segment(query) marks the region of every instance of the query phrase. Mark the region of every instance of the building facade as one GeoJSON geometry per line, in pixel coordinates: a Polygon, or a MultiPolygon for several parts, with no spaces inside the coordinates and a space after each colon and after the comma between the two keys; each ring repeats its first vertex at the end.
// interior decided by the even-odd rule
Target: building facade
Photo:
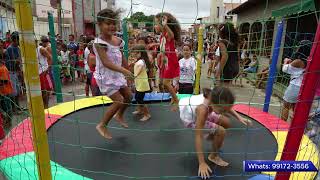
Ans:
{"type": "Polygon", "coordinates": [[[212,41],[216,41],[218,38],[218,32],[217,27],[218,25],[226,22],[230,22],[236,24],[237,20],[237,15],[235,14],[228,14],[228,12],[237,7],[241,4],[239,3],[224,3],[223,0],[211,0],[210,11],[209,23],[205,23],[206,29],[206,34],[208,39],[212,41]]]}
{"type": "MultiPolygon", "coordinates": [[[[55,20],[55,27],[56,33],[58,33],[57,10],[51,7],[50,0],[35,0],[31,1],[32,5],[32,10],[34,25],[34,31],[36,39],[40,39],[41,35],[47,35],[49,31],[48,12],[52,13],[55,20]]],[[[4,33],[9,32],[18,31],[18,28],[16,24],[16,19],[15,10],[13,7],[13,1],[8,1],[6,2],[1,2],[0,5],[1,18],[0,23],[0,37],[4,38],[4,33]]],[[[69,34],[73,32],[73,28],[72,5],[71,0],[62,0],[62,28],[63,32],[62,36],[66,38],[69,34]]]]}
{"type": "MultiPolygon", "coordinates": [[[[34,14],[33,13],[34,23],[34,29],[37,39],[39,39],[41,35],[46,35],[49,31],[48,14],[49,12],[53,14],[54,19],[55,23],[55,32],[57,35],[59,31],[58,28],[58,11],[51,6],[50,1],[51,0],[34,0],[33,10],[34,14]]],[[[62,32],[61,36],[63,39],[67,39],[68,35],[74,32],[74,28],[75,28],[73,20],[73,13],[72,0],[62,0],[61,3],[61,14],[62,12],[61,19],[61,23],[62,32]]]]}
{"type": "Polygon", "coordinates": [[[15,11],[12,5],[13,4],[8,4],[0,2],[0,11],[1,15],[0,20],[0,38],[3,39],[4,39],[7,32],[12,31],[10,32],[17,30],[16,24],[15,11]]]}
{"type": "Polygon", "coordinates": [[[101,9],[102,5],[103,7],[106,0],[71,0],[74,1],[74,14],[75,34],[78,38],[81,35],[91,36],[95,36],[98,32],[97,33],[98,30],[96,20],[97,14],[101,9]]]}
{"type": "Polygon", "coordinates": [[[259,64],[267,66],[272,56],[275,39],[278,29],[278,25],[280,22],[284,23],[284,30],[282,36],[282,40],[278,62],[279,76],[277,80],[283,86],[275,90],[277,94],[281,95],[284,89],[289,81],[289,77],[282,73],[280,67],[283,62],[283,59],[287,57],[291,57],[294,51],[294,47],[302,40],[308,40],[313,41],[317,26],[317,16],[319,17],[319,0],[283,0],[279,1],[271,0],[273,1],[261,0],[249,0],[246,2],[229,12],[229,14],[237,14],[238,17],[237,26],[242,39],[246,39],[249,53],[259,55],[259,64]]]}
{"type": "Polygon", "coordinates": [[[110,8],[112,8],[116,6],[116,1],[114,0],[100,0],[101,2],[101,9],[110,8]]]}

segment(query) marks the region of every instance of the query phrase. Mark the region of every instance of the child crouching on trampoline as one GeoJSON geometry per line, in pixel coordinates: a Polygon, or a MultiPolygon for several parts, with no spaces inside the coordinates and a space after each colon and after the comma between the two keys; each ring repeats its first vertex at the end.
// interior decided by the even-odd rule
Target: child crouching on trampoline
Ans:
{"type": "Polygon", "coordinates": [[[128,126],[123,117],[124,113],[128,106],[131,101],[132,96],[130,88],[127,85],[127,81],[125,76],[132,78],[133,76],[131,72],[127,69],[127,65],[121,50],[124,44],[123,40],[115,36],[117,24],[119,21],[119,16],[120,12],[109,9],[102,9],[97,15],[97,20],[101,34],[95,39],[93,48],[96,55],[96,69],[94,73],[94,77],[99,88],[102,94],[106,95],[112,99],[113,103],[109,107],[100,123],[96,127],[96,128],[100,135],[107,139],[111,139],[112,137],[110,133],[106,127],[111,119],[114,117],[121,125],[123,127],[127,128],[128,126]]]}
{"type": "MultiPolygon", "coordinates": [[[[225,167],[229,165],[229,164],[219,157],[218,152],[221,147],[222,147],[226,133],[226,129],[231,126],[228,116],[222,115],[227,112],[234,114],[232,108],[235,101],[235,98],[233,94],[228,88],[224,87],[216,87],[212,90],[208,89],[204,89],[204,95],[196,95],[189,98],[185,98],[181,99],[179,103],[180,113],[180,117],[183,122],[185,127],[195,129],[195,146],[198,158],[199,166],[198,175],[204,178],[209,178],[212,171],[207,163],[206,163],[203,151],[203,137],[212,142],[212,152],[208,155],[208,160],[220,166],[225,167]]],[[[243,124],[250,124],[250,121],[244,121],[238,118],[243,124]]]]}

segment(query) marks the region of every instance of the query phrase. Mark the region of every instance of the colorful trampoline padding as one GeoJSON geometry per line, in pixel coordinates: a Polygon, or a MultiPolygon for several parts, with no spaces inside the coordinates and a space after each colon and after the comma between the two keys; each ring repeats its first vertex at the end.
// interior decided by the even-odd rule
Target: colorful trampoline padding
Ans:
{"type": "MultiPolygon", "coordinates": [[[[39,179],[36,167],[37,167],[35,163],[36,161],[34,152],[27,152],[29,153],[25,153],[10,157],[1,161],[0,162],[0,167],[2,171],[8,179],[39,179]]],[[[64,180],[91,180],[88,178],[86,178],[71,171],[67,169],[52,161],[51,162],[51,170],[53,179],[64,180]]]]}
{"type": "MultiPolygon", "coordinates": [[[[30,121],[30,119],[26,119],[22,123],[15,127],[5,139],[0,147],[0,169],[4,172],[8,179],[24,179],[28,176],[28,179],[37,179],[37,174],[35,160],[35,155],[33,151],[30,121]]],[[[241,104],[241,105],[234,105],[235,110],[259,122],[272,132],[278,144],[278,152],[276,160],[279,160],[282,152],[289,126],[288,124],[275,116],[264,112],[256,108],[241,104]]],[[[99,105],[112,103],[111,98],[99,96],[101,97],[95,97],[77,100],[60,104],[50,108],[45,111],[46,115],[46,127],[47,129],[64,116],[81,109],[99,105]]],[[[315,144],[306,136],[304,136],[296,160],[309,160],[313,162],[318,169],[319,167],[319,163],[318,150],[315,144]]],[[[54,162],[51,161],[52,173],[54,178],[59,179],[88,179],[70,171],[54,162]]],[[[292,173],[290,180],[291,179],[304,179],[309,178],[311,179],[316,176],[316,172],[298,173],[292,173]]],[[[152,101],[163,100],[158,98],[162,98],[166,97],[163,94],[159,95],[150,95],[148,100],[152,101]]],[[[189,98],[191,95],[180,95],[179,98],[189,98]]],[[[272,176],[276,173],[264,173],[272,176]]]]}

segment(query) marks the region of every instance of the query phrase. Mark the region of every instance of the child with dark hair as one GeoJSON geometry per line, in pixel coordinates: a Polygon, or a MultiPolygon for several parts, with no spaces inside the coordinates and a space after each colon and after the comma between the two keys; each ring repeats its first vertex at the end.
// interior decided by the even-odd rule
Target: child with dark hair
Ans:
{"type": "Polygon", "coordinates": [[[307,66],[307,60],[311,50],[312,46],[312,42],[307,40],[302,40],[299,44],[297,51],[294,53],[293,58],[294,60],[287,58],[284,59],[284,64],[282,68],[282,71],[286,73],[291,75],[291,77],[289,85],[286,90],[283,97],[284,103],[283,108],[281,114],[281,118],[286,121],[287,121],[289,114],[290,109],[294,110],[295,104],[298,100],[298,97],[303,78],[306,66],[307,66]]]}
{"type": "Polygon", "coordinates": [[[226,23],[219,26],[219,35],[221,39],[218,42],[219,49],[220,53],[220,62],[218,68],[216,72],[216,78],[221,81],[225,83],[225,85],[230,85],[233,79],[234,78],[238,75],[239,71],[239,40],[239,36],[237,32],[232,23],[226,23]]]}
{"type": "Polygon", "coordinates": [[[85,44],[82,42],[80,42],[79,45],[79,49],[77,51],[77,58],[78,60],[76,65],[78,78],[80,78],[80,81],[83,82],[85,78],[85,73],[84,75],[85,69],[84,70],[85,65],[84,61],[85,57],[84,54],[85,48],[85,44]]]}
{"type": "MultiPolygon", "coordinates": [[[[209,153],[208,160],[220,166],[224,167],[230,165],[218,156],[218,152],[223,144],[226,133],[227,128],[231,127],[231,125],[228,117],[223,114],[229,112],[236,116],[235,111],[231,108],[235,102],[235,97],[229,89],[225,87],[216,87],[213,89],[204,89],[203,94],[199,95],[195,95],[189,98],[185,98],[181,99],[179,103],[180,113],[180,117],[185,127],[195,129],[195,141],[196,153],[198,157],[199,167],[198,174],[203,178],[208,178],[212,172],[208,164],[206,163],[203,151],[203,137],[212,142],[212,153],[209,153]]],[[[247,120],[237,119],[241,122],[246,125],[251,124],[251,122],[247,120]]]]}
{"type": "Polygon", "coordinates": [[[179,77],[180,73],[178,58],[175,49],[175,45],[181,43],[181,28],[178,22],[174,16],[169,13],[160,13],[155,16],[155,29],[156,33],[161,34],[160,43],[160,52],[158,55],[158,64],[160,72],[160,77],[163,81],[164,88],[171,94],[172,98],[172,106],[171,110],[175,111],[179,110],[177,106],[179,102],[174,88],[172,84],[175,78],[179,77]]]}
{"type": "Polygon", "coordinates": [[[91,89],[92,95],[93,96],[100,96],[101,94],[101,93],[98,86],[96,82],[96,80],[93,75],[95,71],[96,63],[96,56],[93,50],[93,41],[88,43],[88,49],[90,50],[90,54],[88,56],[88,62],[89,70],[86,76],[87,80],[85,88],[86,94],[86,96],[89,96],[89,88],[91,89]]]}
{"type": "Polygon", "coordinates": [[[183,48],[183,58],[179,60],[180,70],[180,77],[178,85],[178,90],[179,94],[193,94],[194,88],[193,84],[194,84],[196,69],[196,61],[191,55],[191,47],[188,45],[184,45],[183,48]]]}
{"type": "Polygon", "coordinates": [[[139,37],[137,41],[137,44],[142,45],[146,45],[146,38],[144,37],[139,37]]]}
{"type": "Polygon", "coordinates": [[[150,91],[150,87],[148,79],[148,75],[147,73],[151,66],[148,55],[146,49],[144,45],[138,45],[132,48],[134,58],[135,56],[136,62],[134,66],[135,86],[136,91],[135,96],[136,101],[138,105],[137,110],[132,113],[136,115],[140,114],[144,116],[143,117],[140,121],[146,121],[150,119],[151,117],[149,110],[144,101],[145,93],[149,91],[150,91]]]}
{"type": "Polygon", "coordinates": [[[209,65],[207,73],[207,77],[210,78],[211,78],[212,72],[214,72],[214,66],[216,58],[215,57],[215,52],[218,47],[219,46],[215,43],[213,43],[209,46],[208,51],[208,57],[209,65]]]}
{"type": "Polygon", "coordinates": [[[36,54],[37,52],[38,69],[40,81],[42,97],[43,101],[44,107],[46,110],[48,108],[49,102],[50,94],[53,89],[53,84],[49,74],[50,69],[49,68],[52,64],[52,57],[50,52],[48,52],[47,48],[49,43],[49,39],[45,36],[42,36],[41,38],[41,42],[40,46],[37,47],[36,54]]]}
{"type": "Polygon", "coordinates": [[[70,54],[69,52],[70,59],[69,57],[70,61],[70,71],[71,77],[73,82],[76,81],[76,73],[78,70],[78,56],[76,52],[73,48],[69,48],[69,50],[70,54]]]}
{"type": "Polygon", "coordinates": [[[60,52],[62,71],[62,80],[63,78],[62,82],[65,83],[69,82],[71,78],[70,69],[70,51],[68,51],[67,46],[66,44],[62,44],[61,46],[62,50],[60,52]]]}
{"type": "Polygon", "coordinates": [[[149,83],[152,90],[155,90],[153,89],[157,88],[156,81],[156,65],[155,60],[157,56],[157,48],[159,45],[160,44],[156,43],[153,42],[151,37],[149,35],[146,39],[146,46],[147,52],[149,57],[150,67],[148,71],[149,83]]]}
{"type": "Polygon", "coordinates": [[[115,11],[111,9],[102,9],[97,15],[97,20],[100,31],[100,35],[94,40],[94,44],[93,49],[96,56],[96,69],[94,73],[94,77],[97,83],[102,94],[107,95],[113,102],[106,112],[103,118],[100,122],[96,127],[96,128],[100,135],[107,139],[111,139],[112,138],[111,134],[106,127],[110,121],[113,117],[120,123],[123,128],[128,128],[128,126],[124,119],[124,113],[128,106],[131,101],[132,97],[131,89],[127,85],[127,81],[125,76],[132,79],[133,75],[127,68],[127,62],[123,55],[122,49],[124,45],[124,41],[114,35],[117,30],[117,25],[119,22],[120,14],[119,10],[115,11]]]}

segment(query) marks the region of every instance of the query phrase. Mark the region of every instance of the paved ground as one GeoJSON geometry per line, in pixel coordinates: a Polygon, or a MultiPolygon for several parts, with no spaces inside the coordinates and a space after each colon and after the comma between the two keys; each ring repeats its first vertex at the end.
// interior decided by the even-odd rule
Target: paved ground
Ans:
{"type": "MultiPolygon", "coordinates": [[[[262,90],[255,88],[251,85],[245,80],[243,80],[244,84],[244,87],[235,87],[237,86],[232,87],[237,99],[236,100],[237,102],[242,103],[249,104],[256,107],[261,108],[263,107],[264,100],[265,94],[262,90]]],[[[84,85],[83,83],[78,82],[76,83],[63,86],[63,95],[64,101],[70,101],[81,98],[85,98],[84,85]]],[[[271,100],[270,110],[269,112],[279,117],[282,106],[280,99],[276,97],[272,97],[271,100]]],[[[206,73],[207,69],[205,64],[203,68],[201,80],[201,87],[211,87],[213,84],[213,80],[206,77],[206,73]]],[[[13,126],[15,126],[20,122],[27,117],[27,113],[23,113],[13,117],[13,126]]],[[[52,96],[50,100],[50,107],[56,104],[55,96],[52,96]]],[[[23,99],[21,105],[21,106],[26,107],[26,99],[23,99]]],[[[5,178],[0,175],[0,180],[5,178]]],[[[320,177],[317,178],[320,180],[320,177]]]]}

